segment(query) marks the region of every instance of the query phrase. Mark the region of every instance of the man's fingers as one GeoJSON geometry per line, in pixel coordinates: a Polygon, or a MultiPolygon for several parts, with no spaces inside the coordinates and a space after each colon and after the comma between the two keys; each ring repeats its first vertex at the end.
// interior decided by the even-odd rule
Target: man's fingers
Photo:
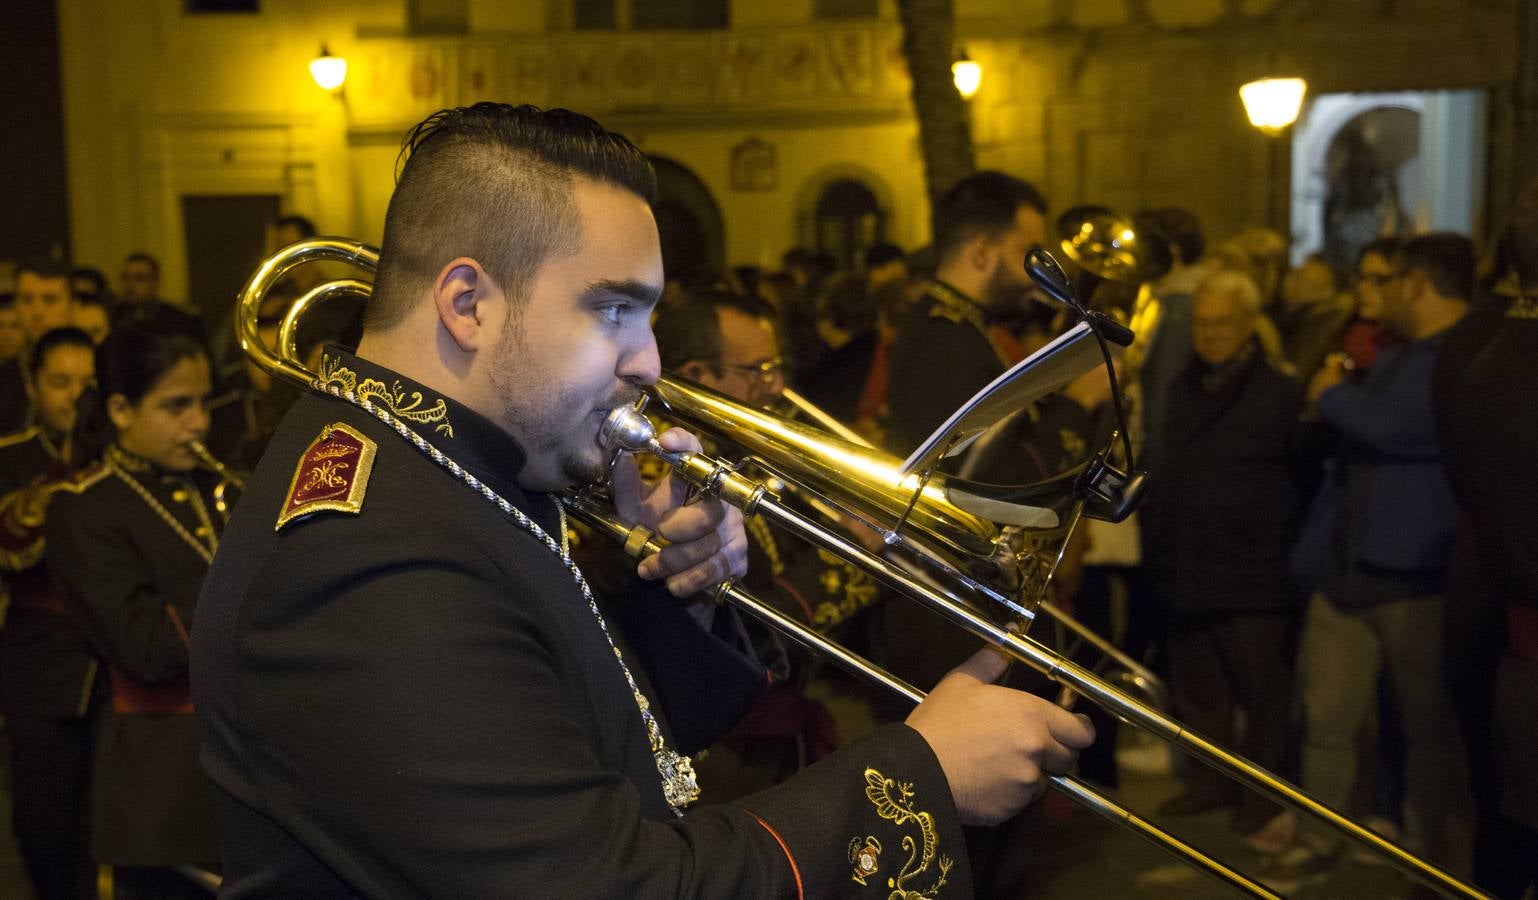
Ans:
{"type": "Polygon", "coordinates": [[[657,436],[658,442],[666,449],[677,452],[685,451],[690,452],[700,452],[702,448],[698,438],[691,433],[681,428],[673,427],[657,436]]]}
{"type": "Polygon", "coordinates": [[[620,453],[614,463],[611,474],[611,494],[616,512],[620,519],[630,524],[641,524],[641,481],[637,465],[632,455],[628,453],[620,453]]]}
{"type": "Polygon", "coordinates": [[[674,596],[682,598],[687,597],[726,580],[729,574],[727,561],[720,555],[715,555],[685,571],[668,577],[666,583],[669,590],[674,596]]]}
{"type": "Polygon", "coordinates": [[[718,530],[726,515],[727,504],[717,500],[709,500],[670,510],[660,518],[655,530],[665,540],[681,544],[694,541],[718,530]]]}
{"type": "Polygon", "coordinates": [[[991,684],[1003,675],[1009,665],[1009,659],[991,645],[987,645],[948,673],[947,678],[958,675],[974,679],[985,684],[991,684]]]}
{"type": "Polygon", "coordinates": [[[1095,730],[1089,718],[1083,714],[1070,713],[1065,710],[1058,710],[1059,714],[1048,717],[1046,724],[1054,739],[1067,746],[1076,749],[1083,749],[1092,744],[1095,738],[1095,730]]]}
{"type": "MultiPolygon", "coordinates": [[[[671,577],[685,572],[716,555],[722,546],[720,536],[713,531],[697,539],[686,543],[669,544],[658,553],[642,561],[637,570],[642,579],[652,580],[671,577]]],[[[726,570],[723,562],[722,571],[726,570]]]]}

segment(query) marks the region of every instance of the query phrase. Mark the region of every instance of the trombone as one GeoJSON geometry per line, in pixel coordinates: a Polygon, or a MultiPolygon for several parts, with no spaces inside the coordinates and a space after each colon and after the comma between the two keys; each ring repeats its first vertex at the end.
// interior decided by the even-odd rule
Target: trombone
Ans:
{"type": "MultiPolygon", "coordinates": [[[[666,451],[656,443],[650,422],[634,407],[619,407],[603,424],[603,440],[610,449],[653,452],[695,487],[740,507],[746,516],[758,515],[860,566],[890,586],[1068,689],[1247,785],[1316,818],[1381,855],[1389,863],[1447,896],[1482,898],[1484,893],[1367,829],[1267,771],[1186,729],[1181,723],[1126,693],[1025,633],[1068,534],[1085,503],[1077,495],[1089,464],[1057,478],[1009,493],[1026,538],[1012,544],[995,524],[966,511],[955,498],[977,499],[978,486],[940,475],[925,479],[899,473],[899,462],[877,451],[832,437],[825,431],[750,408],[687,381],[665,377],[650,389],[649,397],[670,418],[720,438],[773,465],[774,474],[881,530],[888,545],[913,554],[924,578],[782,503],[767,485],[738,472],[733,464],[699,453],[666,451]],[[1021,577],[1020,585],[1006,590],[989,582],[1004,564],[1021,577]]],[[[370,285],[354,279],[320,284],[297,299],[286,315],[276,349],[265,346],[257,329],[259,307],[269,289],[292,267],[313,260],[341,261],[372,273],[379,251],[355,241],[324,237],[289,246],[263,262],[244,287],[237,307],[236,330],[242,348],[258,366],[308,386],[319,382],[297,357],[296,324],[310,305],[334,293],[368,294],[370,285]]],[[[1172,835],[1071,776],[1053,776],[1050,785],[1087,808],[1130,829],[1192,865],[1255,897],[1277,897],[1270,889],[1172,835]]],[[[717,600],[733,603],[872,682],[915,701],[923,698],[919,690],[773,609],[729,581],[715,589],[717,600]]],[[[652,535],[619,520],[598,494],[583,490],[562,499],[573,514],[603,532],[624,540],[634,554],[653,552],[660,547],[652,535]]]]}
{"type": "MultiPolygon", "coordinates": [[[[1166,684],[1156,673],[1044,596],[1037,604],[1036,611],[1046,614],[1060,630],[1071,633],[1077,641],[1090,646],[1107,662],[1115,665],[1113,679],[1147,698],[1152,705],[1160,709],[1169,708],[1169,692],[1166,684]]],[[[792,388],[786,387],[781,394],[786,417],[803,417],[841,440],[874,449],[874,445],[862,435],[847,426],[792,388]]],[[[815,497],[808,498],[809,505],[821,510],[827,507],[815,497]]],[[[794,482],[785,482],[786,490],[795,491],[794,482]]],[[[1072,649],[1066,655],[1073,656],[1072,649]]]]}

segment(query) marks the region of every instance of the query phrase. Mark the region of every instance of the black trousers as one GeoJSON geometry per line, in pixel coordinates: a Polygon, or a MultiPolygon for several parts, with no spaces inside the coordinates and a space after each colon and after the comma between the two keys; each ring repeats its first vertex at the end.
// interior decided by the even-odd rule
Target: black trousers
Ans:
{"type": "MultiPolygon", "coordinates": [[[[1288,613],[1177,617],[1171,628],[1169,641],[1171,688],[1178,717],[1199,734],[1223,746],[1238,748],[1240,754],[1272,772],[1285,772],[1292,756],[1296,618],[1288,613]],[[1236,710],[1245,712],[1246,726],[1242,735],[1236,735],[1236,710]]],[[[1238,788],[1233,782],[1200,763],[1194,763],[1187,776],[1189,790],[1202,796],[1230,798],[1238,788]]],[[[1268,798],[1246,791],[1240,801],[1240,814],[1253,820],[1278,808],[1268,798]]]]}
{"type": "Polygon", "coordinates": [[[5,721],[11,761],[14,832],[37,900],[74,900],[95,897],[94,870],[89,851],[88,797],[91,772],[92,730],[90,720],[75,718],[38,718],[10,716],[5,721]]]}

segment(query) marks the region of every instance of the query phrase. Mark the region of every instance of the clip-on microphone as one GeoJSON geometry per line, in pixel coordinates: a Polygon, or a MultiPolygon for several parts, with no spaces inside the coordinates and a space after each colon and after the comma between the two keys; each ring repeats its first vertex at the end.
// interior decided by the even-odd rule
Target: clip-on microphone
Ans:
{"type": "Polygon", "coordinates": [[[1024,264],[1028,275],[1047,294],[1070,308],[1088,325],[1100,344],[1112,390],[1112,397],[1129,471],[1118,469],[1109,460],[1109,447],[1101,451],[1086,468],[1078,486],[1085,496],[1084,516],[1113,523],[1123,521],[1139,504],[1146,482],[1146,472],[1131,469],[1134,459],[1123,408],[1122,397],[1106,340],[1124,347],[1133,343],[1135,335],[1130,329],[1108,316],[1086,308],[1079,302],[1062,267],[1048,251],[1036,247],[1027,254],[1024,264]]]}

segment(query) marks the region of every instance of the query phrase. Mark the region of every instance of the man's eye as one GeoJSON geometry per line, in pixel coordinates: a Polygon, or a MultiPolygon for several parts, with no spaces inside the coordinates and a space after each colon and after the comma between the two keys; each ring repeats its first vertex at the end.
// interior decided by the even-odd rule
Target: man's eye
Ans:
{"type": "Polygon", "coordinates": [[[622,323],[625,314],[629,309],[629,304],[620,303],[605,306],[600,309],[600,313],[609,324],[618,325],[622,323]]]}

